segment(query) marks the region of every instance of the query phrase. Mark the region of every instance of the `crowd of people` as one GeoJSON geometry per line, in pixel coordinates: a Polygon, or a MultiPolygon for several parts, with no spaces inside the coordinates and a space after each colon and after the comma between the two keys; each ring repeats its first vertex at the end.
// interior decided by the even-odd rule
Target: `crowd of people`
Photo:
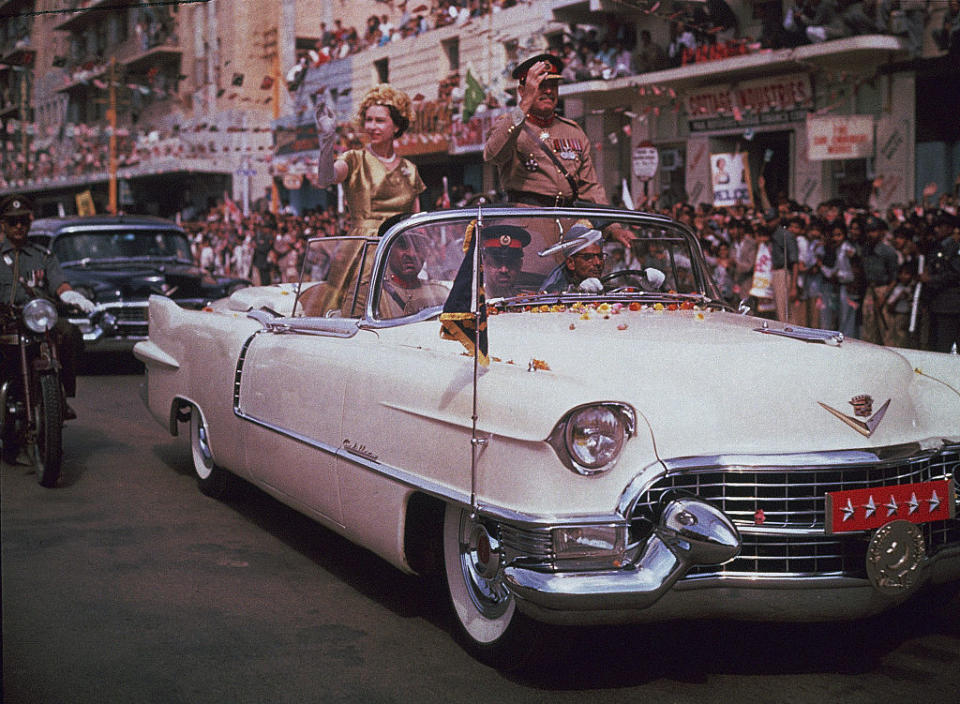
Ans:
{"type": "MultiPolygon", "coordinates": [[[[939,254],[951,238],[960,244],[960,177],[955,192],[930,201],[936,189],[928,186],[924,201],[882,211],[848,208],[833,200],[810,209],[782,197],[776,204],[722,208],[684,202],[662,208],[654,201],[640,202],[637,209],[673,216],[696,232],[717,288],[726,302],[737,308],[744,300],[757,315],[805,326],[842,331],[845,336],[893,346],[937,349],[940,339],[934,320],[938,289],[934,286],[943,257],[939,254]],[[778,307],[772,280],[774,271],[783,269],[788,277],[788,297],[778,307]]],[[[351,223],[331,209],[314,209],[301,214],[256,212],[235,222],[222,204],[211,209],[204,220],[186,224],[193,237],[195,261],[210,272],[245,277],[257,283],[296,282],[308,238],[346,234],[351,223]]],[[[606,242],[608,269],[636,268],[630,249],[617,241],[606,242]]],[[[486,201],[497,202],[497,194],[484,194],[486,201]]]]}

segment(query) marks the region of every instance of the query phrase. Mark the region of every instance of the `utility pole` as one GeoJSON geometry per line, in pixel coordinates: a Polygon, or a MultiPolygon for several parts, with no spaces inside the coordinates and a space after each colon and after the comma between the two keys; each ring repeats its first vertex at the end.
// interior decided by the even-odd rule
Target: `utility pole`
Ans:
{"type": "Polygon", "coordinates": [[[108,210],[111,215],[116,215],[118,210],[117,165],[117,143],[116,139],[117,123],[116,70],[116,57],[111,57],[110,61],[109,82],[108,90],[109,98],[107,116],[109,127],[109,189],[108,210]]]}
{"type": "Polygon", "coordinates": [[[29,179],[29,171],[30,161],[28,147],[28,131],[27,126],[30,117],[29,112],[30,108],[29,103],[29,89],[28,85],[29,77],[29,73],[25,65],[22,70],[22,74],[20,82],[20,111],[21,153],[24,159],[23,164],[23,178],[25,182],[29,179]]]}

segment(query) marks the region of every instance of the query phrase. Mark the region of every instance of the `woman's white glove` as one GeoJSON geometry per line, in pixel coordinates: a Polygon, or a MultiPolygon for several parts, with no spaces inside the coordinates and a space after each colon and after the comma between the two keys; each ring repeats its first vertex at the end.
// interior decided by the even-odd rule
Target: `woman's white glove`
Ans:
{"type": "Polygon", "coordinates": [[[589,293],[599,293],[603,291],[603,285],[599,279],[594,277],[590,277],[585,279],[579,284],[578,288],[580,292],[589,293]]]}
{"type": "Polygon", "coordinates": [[[646,269],[645,271],[647,282],[654,290],[660,289],[665,280],[665,274],[659,270],[651,267],[646,269]]]}
{"type": "Polygon", "coordinates": [[[66,290],[59,295],[61,301],[68,305],[74,306],[80,309],[87,314],[92,313],[95,309],[95,304],[77,291],[73,290],[66,290]]]}
{"type": "Polygon", "coordinates": [[[334,182],[334,148],[337,142],[336,123],[335,115],[327,102],[328,92],[324,90],[316,95],[316,103],[314,116],[317,129],[319,146],[318,175],[318,184],[319,188],[325,188],[334,182]]]}

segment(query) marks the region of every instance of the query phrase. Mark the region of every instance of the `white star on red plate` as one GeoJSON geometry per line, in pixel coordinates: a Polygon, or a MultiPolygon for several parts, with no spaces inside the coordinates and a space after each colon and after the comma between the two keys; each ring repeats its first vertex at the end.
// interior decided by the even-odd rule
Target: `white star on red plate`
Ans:
{"type": "Polygon", "coordinates": [[[897,513],[899,507],[893,495],[891,494],[889,503],[885,504],[885,506],[888,510],[887,517],[891,516],[897,513]]]}
{"type": "Polygon", "coordinates": [[[935,512],[940,505],[941,501],[934,489],[931,498],[927,500],[929,507],[929,512],[931,513],[935,512]]]}
{"type": "Polygon", "coordinates": [[[844,522],[850,520],[854,517],[855,512],[855,508],[852,504],[852,501],[848,498],[847,504],[841,508],[844,515],[843,520],[844,522]]]}
{"type": "Polygon", "coordinates": [[[868,500],[868,502],[862,506],[866,509],[865,516],[867,518],[871,517],[876,511],[876,505],[873,496],[871,495],[868,500]]]}
{"type": "Polygon", "coordinates": [[[911,515],[917,511],[919,507],[919,503],[915,493],[912,493],[911,497],[907,504],[909,508],[909,514],[911,515]]]}

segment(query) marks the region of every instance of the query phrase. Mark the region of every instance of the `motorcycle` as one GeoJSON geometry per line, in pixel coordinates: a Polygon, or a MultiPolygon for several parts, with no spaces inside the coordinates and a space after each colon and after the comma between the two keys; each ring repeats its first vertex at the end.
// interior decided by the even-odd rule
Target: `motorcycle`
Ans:
{"type": "Polygon", "coordinates": [[[61,381],[61,367],[54,328],[58,319],[58,311],[52,302],[40,297],[36,297],[23,305],[0,303],[0,418],[0,443],[4,462],[15,464],[22,451],[27,454],[35,468],[38,482],[45,487],[55,486],[61,474],[62,456],[62,431],[66,401],[61,381]]]}

